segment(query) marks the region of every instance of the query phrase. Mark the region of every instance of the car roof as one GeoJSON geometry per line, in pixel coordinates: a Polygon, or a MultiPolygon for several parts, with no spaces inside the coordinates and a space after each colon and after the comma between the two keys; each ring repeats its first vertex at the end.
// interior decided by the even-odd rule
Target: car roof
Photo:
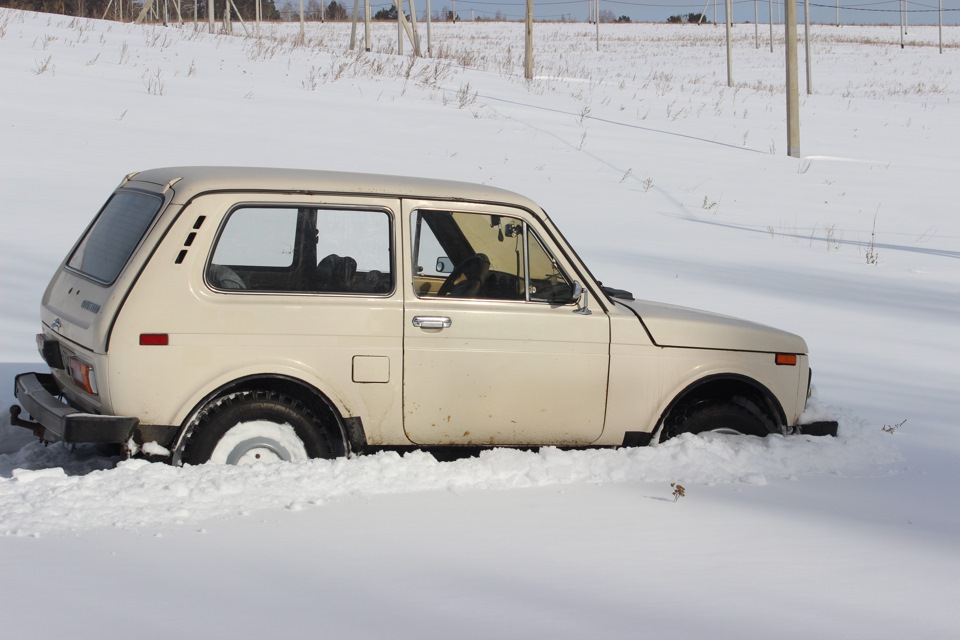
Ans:
{"type": "Polygon", "coordinates": [[[496,203],[516,206],[543,213],[532,200],[513,192],[488,185],[435,179],[373,174],[300,169],[217,166],[185,166],[149,169],[128,175],[124,182],[145,182],[173,188],[175,192],[175,202],[183,204],[198,194],[211,191],[271,191],[305,193],[368,194],[382,196],[496,203]]]}

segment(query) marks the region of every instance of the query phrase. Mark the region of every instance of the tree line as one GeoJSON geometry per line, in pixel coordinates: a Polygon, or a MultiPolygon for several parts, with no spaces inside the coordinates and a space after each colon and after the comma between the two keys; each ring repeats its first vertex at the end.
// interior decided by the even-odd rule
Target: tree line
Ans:
{"type": "Polygon", "coordinates": [[[689,13],[685,15],[673,15],[667,18],[667,23],[685,23],[698,24],[702,23],[707,24],[711,23],[706,18],[705,14],[699,13],[689,13]]]}
{"type": "MultiPolygon", "coordinates": [[[[119,17],[121,9],[124,20],[132,20],[143,8],[144,0],[0,0],[0,7],[89,18],[119,17]],[[109,9],[110,15],[105,15],[109,9]]],[[[315,22],[323,19],[333,21],[343,21],[351,19],[351,13],[344,4],[350,0],[331,0],[326,6],[315,0],[308,0],[304,5],[304,18],[315,22]]],[[[262,20],[298,20],[300,15],[299,4],[286,0],[278,7],[275,0],[261,0],[262,20]]],[[[256,15],[256,0],[232,0],[244,21],[253,21],[256,15]]],[[[392,4],[389,8],[381,9],[372,17],[376,20],[397,20],[397,9],[392,4]]],[[[194,20],[194,0],[181,0],[180,8],[181,16],[186,20],[194,20]]],[[[456,18],[452,10],[446,8],[433,12],[432,19],[450,22],[456,18]]],[[[207,21],[208,0],[196,0],[196,18],[207,21]]],[[[214,16],[219,19],[222,15],[226,0],[213,0],[214,16]]],[[[164,0],[153,0],[157,18],[163,19],[164,0]]],[[[167,16],[171,21],[176,19],[175,0],[168,0],[167,16]]]]}
{"type": "MultiPolygon", "coordinates": [[[[89,18],[118,17],[121,6],[124,20],[130,20],[141,12],[144,0],[0,0],[0,7],[89,18]],[[110,15],[105,15],[109,9],[110,15]]],[[[305,5],[305,18],[311,20],[348,20],[351,16],[343,3],[333,0],[323,6],[316,0],[309,0],[305,5]]],[[[299,1],[296,6],[286,1],[281,9],[276,6],[275,0],[261,0],[261,16],[263,20],[293,20],[299,18],[299,1]]],[[[256,0],[232,0],[243,20],[253,21],[256,15],[256,0]]],[[[181,16],[186,20],[194,20],[194,2],[190,0],[181,0],[180,7],[181,16]]],[[[197,0],[196,17],[204,21],[208,18],[208,0],[197,0]]],[[[221,18],[226,2],[222,0],[213,2],[215,17],[221,18]]],[[[176,20],[175,0],[168,0],[167,14],[170,20],[176,20]]],[[[163,16],[164,0],[154,0],[157,18],[163,16]]]]}

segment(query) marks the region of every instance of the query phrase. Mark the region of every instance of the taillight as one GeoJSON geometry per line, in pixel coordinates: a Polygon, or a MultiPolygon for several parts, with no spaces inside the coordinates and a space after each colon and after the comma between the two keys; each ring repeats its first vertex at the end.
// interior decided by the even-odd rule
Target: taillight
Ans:
{"type": "Polygon", "coordinates": [[[72,380],[76,383],[79,388],[92,395],[98,395],[98,390],[93,366],[77,358],[73,357],[69,359],[69,369],[72,380]]]}

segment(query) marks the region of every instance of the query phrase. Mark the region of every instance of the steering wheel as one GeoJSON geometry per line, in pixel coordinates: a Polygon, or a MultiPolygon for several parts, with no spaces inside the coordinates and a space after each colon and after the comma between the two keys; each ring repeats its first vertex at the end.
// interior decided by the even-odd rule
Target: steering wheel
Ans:
{"type": "Polygon", "coordinates": [[[445,279],[438,292],[438,296],[463,297],[476,297],[489,275],[490,263],[489,259],[484,253],[476,253],[459,263],[445,279]],[[456,282],[463,276],[463,281],[456,282]]]}

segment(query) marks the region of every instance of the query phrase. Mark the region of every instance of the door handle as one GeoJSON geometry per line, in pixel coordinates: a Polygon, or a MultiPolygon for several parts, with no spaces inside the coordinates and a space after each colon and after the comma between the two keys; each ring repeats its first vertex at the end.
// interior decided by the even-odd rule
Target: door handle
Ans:
{"type": "Polygon", "coordinates": [[[452,321],[449,317],[441,316],[413,316],[412,323],[414,327],[429,329],[439,329],[448,328],[452,325],[452,321]]]}

